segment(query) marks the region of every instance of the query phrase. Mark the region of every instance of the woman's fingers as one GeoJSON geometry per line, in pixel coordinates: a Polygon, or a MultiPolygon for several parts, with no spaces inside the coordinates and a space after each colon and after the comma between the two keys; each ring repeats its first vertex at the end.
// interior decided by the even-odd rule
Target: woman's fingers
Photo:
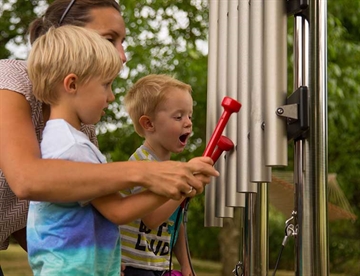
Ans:
{"type": "Polygon", "coordinates": [[[186,162],[165,161],[163,162],[146,162],[146,166],[151,166],[151,168],[144,168],[148,175],[149,184],[148,187],[152,192],[168,197],[172,199],[179,200],[183,195],[192,196],[203,192],[205,186],[209,183],[212,176],[218,176],[219,174],[212,165],[213,163],[210,157],[198,157],[186,162]],[[192,187],[192,191],[190,192],[190,186],[192,187]]]}

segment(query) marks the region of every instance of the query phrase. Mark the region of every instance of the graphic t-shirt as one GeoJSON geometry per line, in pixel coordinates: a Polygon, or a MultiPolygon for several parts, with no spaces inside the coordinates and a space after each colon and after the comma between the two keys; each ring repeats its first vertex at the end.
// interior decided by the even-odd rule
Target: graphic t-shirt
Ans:
{"type": "MultiPolygon", "coordinates": [[[[182,216],[179,217],[178,227],[175,234],[175,223],[178,213],[182,211],[180,207],[171,215],[171,217],[156,229],[148,229],[140,218],[128,224],[120,226],[122,255],[122,262],[127,266],[149,270],[163,271],[169,269],[170,256],[170,252],[173,238],[175,244],[182,216]]],[[[130,158],[130,160],[159,161],[151,150],[143,145],[141,145],[130,158]]],[[[123,191],[124,196],[142,191],[143,187],[135,187],[135,188],[123,191]]]]}

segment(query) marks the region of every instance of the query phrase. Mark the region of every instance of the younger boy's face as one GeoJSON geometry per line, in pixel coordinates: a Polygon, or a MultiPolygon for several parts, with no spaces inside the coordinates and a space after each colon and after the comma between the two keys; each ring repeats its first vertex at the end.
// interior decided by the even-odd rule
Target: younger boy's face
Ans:
{"type": "Polygon", "coordinates": [[[158,105],[155,117],[153,121],[155,131],[151,137],[151,144],[157,155],[176,153],[183,151],[186,145],[192,131],[192,126],[193,100],[189,92],[178,88],[172,88],[167,94],[166,99],[158,105]]]}

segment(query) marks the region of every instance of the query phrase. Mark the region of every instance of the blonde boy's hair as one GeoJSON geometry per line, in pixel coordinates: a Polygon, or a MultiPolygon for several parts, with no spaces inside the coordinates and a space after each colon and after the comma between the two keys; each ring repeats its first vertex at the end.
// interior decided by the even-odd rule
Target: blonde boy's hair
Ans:
{"type": "Polygon", "coordinates": [[[191,94],[192,90],[191,86],[176,79],[170,76],[162,74],[152,74],[147,76],[140,78],[131,88],[127,93],[124,98],[124,103],[127,111],[130,117],[133,122],[135,130],[141,137],[144,137],[144,132],[139,122],[140,117],[144,115],[153,116],[159,103],[166,99],[166,95],[168,91],[172,88],[178,88],[182,90],[187,91],[191,94]]]}
{"type": "Polygon", "coordinates": [[[79,84],[83,84],[89,81],[93,77],[111,81],[118,75],[122,67],[122,62],[118,53],[113,45],[94,31],[80,27],[69,25],[65,25],[58,28],[51,27],[48,32],[35,41],[29,54],[27,62],[28,74],[33,86],[33,94],[38,100],[48,104],[56,104],[58,97],[55,89],[64,79],[68,75],[72,73],[76,75],[79,79],[79,84]]]}

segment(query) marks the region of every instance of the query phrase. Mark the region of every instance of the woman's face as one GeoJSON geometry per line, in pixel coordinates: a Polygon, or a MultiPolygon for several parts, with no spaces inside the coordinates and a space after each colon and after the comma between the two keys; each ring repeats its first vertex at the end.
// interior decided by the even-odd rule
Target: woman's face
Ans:
{"type": "Polygon", "coordinates": [[[106,7],[104,8],[98,8],[91,10],[90,14],[93,20],[85,25],[86,28],[92,29],[98,32],[102,36],[111,42],[115,47],[119,53],[121,59],[125,64],[126,58],[123,46],[123,43],[125,39],[126,34],[125,25],[124,21],[120,13],[115,9],[111,7],[106,7]]]}

